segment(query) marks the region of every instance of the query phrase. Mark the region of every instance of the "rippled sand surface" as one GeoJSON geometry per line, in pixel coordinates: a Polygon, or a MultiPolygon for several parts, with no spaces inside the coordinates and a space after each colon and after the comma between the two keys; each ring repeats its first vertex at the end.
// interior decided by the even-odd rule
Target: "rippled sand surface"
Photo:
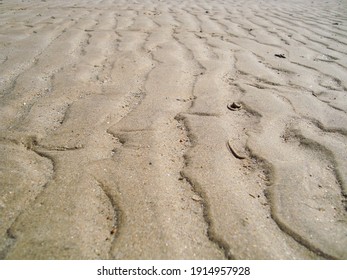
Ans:
{"type": "Polygon", "coordinates": [[[347,259],[347,2],[335,0],[286,0],[280,1],[204,0],[129,0],[50,0],[34,1],[0,0],[0,258],[9,259],[347,259]]]}

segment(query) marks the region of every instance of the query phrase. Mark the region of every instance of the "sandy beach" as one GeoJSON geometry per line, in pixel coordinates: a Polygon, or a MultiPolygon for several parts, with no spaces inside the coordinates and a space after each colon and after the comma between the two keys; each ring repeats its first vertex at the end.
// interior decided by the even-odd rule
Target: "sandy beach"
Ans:
{"type": "Polygon", "coordinates": [[[347,2],[340,0],[210,0],[0,0],[0,259],[347,259],[347,2]]]}

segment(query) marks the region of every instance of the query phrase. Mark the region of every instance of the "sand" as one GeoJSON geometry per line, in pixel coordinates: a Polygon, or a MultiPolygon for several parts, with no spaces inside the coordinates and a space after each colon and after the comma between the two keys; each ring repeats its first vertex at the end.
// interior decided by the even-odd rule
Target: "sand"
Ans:
{"type": "Polygon", "coordinates": [[[339,0],[283,0],[279,1],[235,0],[137,0],[35,0],[31,1],[1,0],[0,8],[0,259],[347,259],[347,3],[339,0]]]}

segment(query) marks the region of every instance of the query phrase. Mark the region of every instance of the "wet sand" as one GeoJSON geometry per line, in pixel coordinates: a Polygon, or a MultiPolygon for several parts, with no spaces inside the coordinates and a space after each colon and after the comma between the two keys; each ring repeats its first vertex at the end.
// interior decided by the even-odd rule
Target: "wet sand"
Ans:
{"type": "Polygon", "coordinates": [[[347,259],[347,5],[345,1],[331,0],[236,1],[151,0],[145,1],[107,0],[35,1],[1,0],[0,9],[0,259],[347,259]]]}

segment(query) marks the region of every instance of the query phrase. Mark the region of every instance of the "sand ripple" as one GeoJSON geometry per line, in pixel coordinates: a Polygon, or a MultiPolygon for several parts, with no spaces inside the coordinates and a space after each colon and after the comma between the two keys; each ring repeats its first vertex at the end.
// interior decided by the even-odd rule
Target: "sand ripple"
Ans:
{"type": "Polygon", "coordinates": [[[316,1],[287,0],[283,1],[229,0],[204,1],[162,0],[130,1],[126,0],[18,1],[3,0],[0,6],[0,259],[343,259],[347,259],[347,161],[347,16],[347,4],[340,0],[316,1]],[[239,105],[231,110],[229,104],[239,105]]]}

